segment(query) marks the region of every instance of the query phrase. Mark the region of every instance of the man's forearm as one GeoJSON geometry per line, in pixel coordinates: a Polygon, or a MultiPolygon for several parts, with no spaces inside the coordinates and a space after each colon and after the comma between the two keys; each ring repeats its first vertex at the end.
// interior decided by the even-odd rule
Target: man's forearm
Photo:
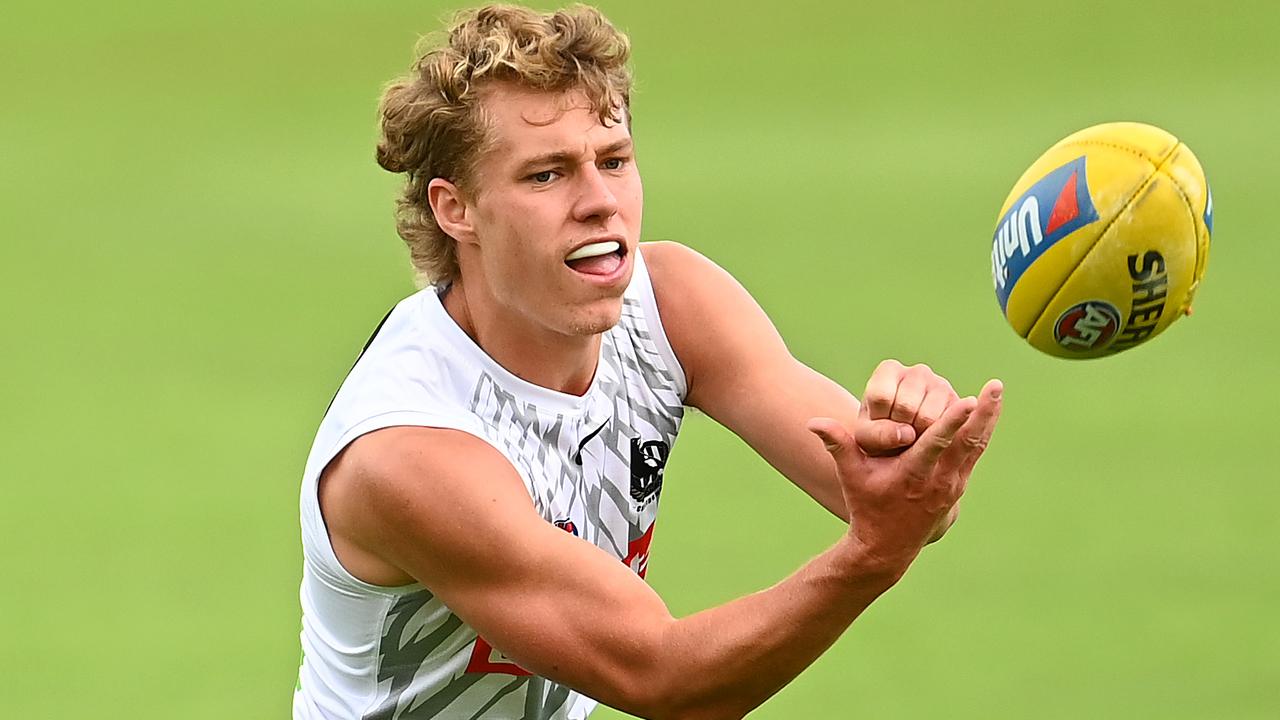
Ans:
{"type": "Polygon", "coordinates": [[[665,634],[657,672],[653,718],[740,718],[782,688],[821,655],[866,608],[900,578],[910,558],[889,562],[870,556],[847,534],[834,546],[808,563],[794,574],[773,587],[676,621],[665,634]]]}

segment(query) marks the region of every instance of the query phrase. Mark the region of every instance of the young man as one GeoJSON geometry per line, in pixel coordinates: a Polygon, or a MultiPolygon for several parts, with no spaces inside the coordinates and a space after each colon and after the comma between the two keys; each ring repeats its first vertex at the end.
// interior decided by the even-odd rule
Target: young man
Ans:
{"type": "Polygon", "coordinates": [[[866,385],[865,404],[792,358],[768,319],[743,289],[715,264],[677,243],[639,244],[642,191],[629,129],[628,41],[594,10],[582,8],[551,14],[495,5],[460,15],[443,45],[429,50],[384,97],[379,163],[408,177],[397,224],[427,288],[399,303],[370,341],[324,418],[306,468],[301,501],[305,561],[302,587],[304,659],[294,703],[294,718],[584,718],[598,701],[651,718],[739,718],[764,701],[820,655],[867,606],[900,578],[922,547],[945,531],[999,416],[1001,385],[992,380],[977,398],[960,398],[927,367],[884,362],[866,385]],[[665,464],[685,406],[697,407],[739,435],[783,474],[850,526],[835,545],[771,589],[677,620],[643,581],[665,464]]]}

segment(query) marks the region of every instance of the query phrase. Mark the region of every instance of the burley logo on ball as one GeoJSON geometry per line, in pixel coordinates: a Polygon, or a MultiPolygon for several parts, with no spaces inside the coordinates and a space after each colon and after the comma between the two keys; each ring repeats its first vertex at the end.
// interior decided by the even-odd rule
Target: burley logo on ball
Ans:
{"type": "Polygon", "coordinates": [[[1006,310],[1010,293],[1026,269],[1041,255],[1058,241],[1076,230],[1097,220],[1098,214],[1088,191],[1085,156],[1081,156],[1048,173],[1013,203],[997,225],[992,244],[992,276],[998,300],[1002,310],[1006,310]]]}

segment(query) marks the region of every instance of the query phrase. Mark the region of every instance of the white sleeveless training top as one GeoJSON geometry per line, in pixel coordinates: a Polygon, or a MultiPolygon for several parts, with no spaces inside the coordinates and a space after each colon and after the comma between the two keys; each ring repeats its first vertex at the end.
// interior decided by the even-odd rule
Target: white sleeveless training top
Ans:
{"type": "Polygon", "coordinates": [[[383,321],[337,393],[320,426],[304,471],[300,502],[304,564],[301,588],[303,658],[293,704],[294,719],[582,720],[596,707],[595,701],[550,680],[531,675],[489,645],[424,586],[380,587],[355,579],[339,563],[330,544],[317,498],[317,479],[329,462],[356,437],[383,427],[409,425],[459,429],[487,441],[513,464],[543,518],[616,557],[644,576],[666,461],[682,420],[685,377],[662,329],[649,277],[637,251],[633,279],[624,296],[621,322],[603,335],[599,363],[590,389],[581,398],[536,386],[509,373],[475,345],[446,312],[435,289],[429,287],[401,301],[383,321]]]}

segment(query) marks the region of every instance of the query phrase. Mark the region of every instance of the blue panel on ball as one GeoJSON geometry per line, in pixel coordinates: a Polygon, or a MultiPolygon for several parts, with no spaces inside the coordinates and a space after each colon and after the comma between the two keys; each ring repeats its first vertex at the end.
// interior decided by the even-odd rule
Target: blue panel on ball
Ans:
{"type": "Polygon", "coordinates": [[[1207,201],[1203,218],[1206,227],[1211,235],[1213,231],[1213,200],[1211,188],[1206,185],[1207,201]]]}
{"type": "Polygon", "coordinates": [[[1046,174],[1013,203],[997,225],[992,244],[992,273],[994,286],[1002,311],[1006,311],[1009,296],[1020,277],[1033,262],[1058,241],[1076,230],[1097,220],[1098,215],[1088,190],[1085,155],[1046,174]]]}

